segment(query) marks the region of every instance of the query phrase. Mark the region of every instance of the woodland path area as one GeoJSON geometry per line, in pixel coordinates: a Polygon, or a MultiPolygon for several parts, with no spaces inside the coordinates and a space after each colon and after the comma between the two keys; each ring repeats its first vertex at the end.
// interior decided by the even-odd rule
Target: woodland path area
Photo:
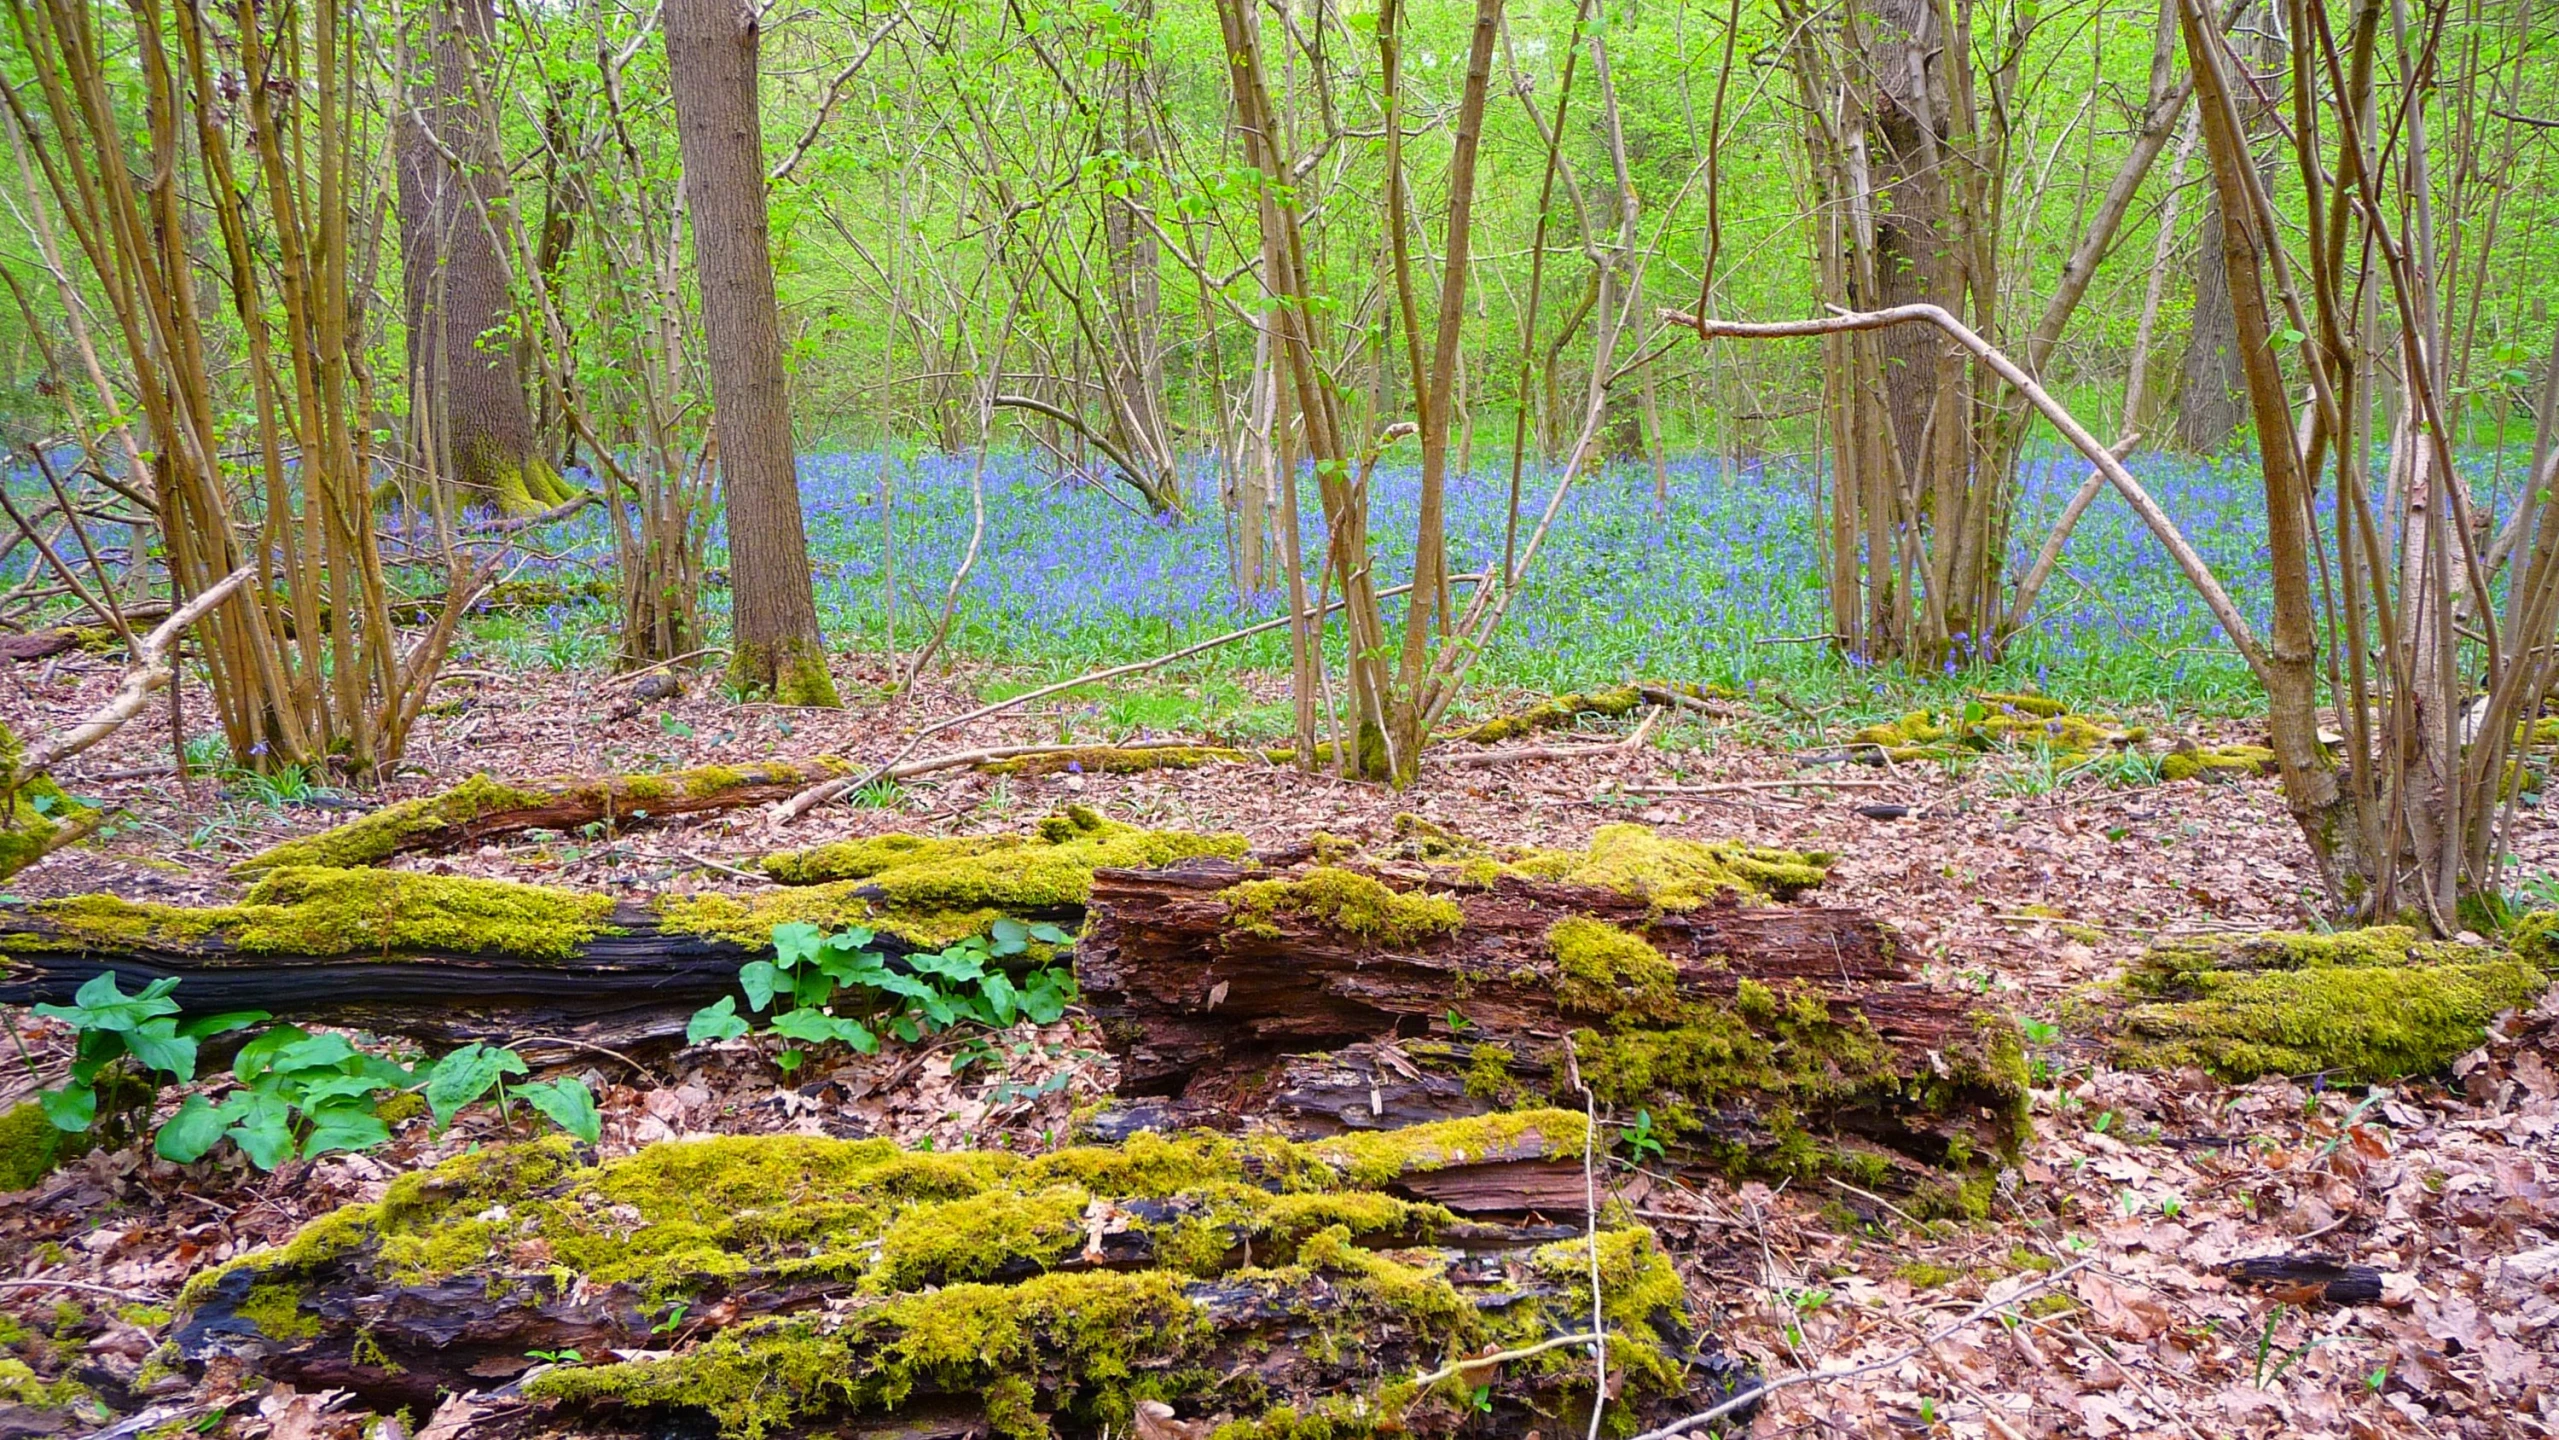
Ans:
{"type": "MultiPolygon", "coordinates": [[[[1486,764],[1431,763],[1409,793],[1246,764],[1144,773],[925,777],[888,808],[831,806],[777,828],[762,807],[597,835],[524,834],[402,866],[641,896],[664,889],[751,889],[731,868],[762,852],[878,833],[961,834],[1018,830],[1068,802],[1149,827],[1241,831],[1259,852],[1396,835],[1402,811],[1479,840],[1567,847],[1628,819],[1663,833],[1838,853],[1819,903],[1868,913],[1900,933],[1930,985],[1979,994],[2029,1023],[2032,1133],[1980,1219],[1924,1219],[1837,1175],[1796,1182],[1648,1174],[1641,1148],[1613,1163],[1617,1200],[1673,1257],[1701,1327],[1765,1377],[1893,1359],[1875,1374],[1771,1394],[1750,1432],[1957,1435],[2542,1434],[2558,1271],[2559,995],[2458,1066],[2460,1081],[2377,1088],[2110,1069],[2102,985],[2159,937],[2302,927],[2299,850],[2273,781],[2250,775],[2119,790],[2085,786],[2034,794],[2005,756],[1949,780],[1934,765],[1804,766],[1770,741],[1801,719],[1766,701],[1657,723],[1601,720],[1511,746],[1583,752],[1486,764]],[[2280,1272],[2270,1285],[2234,1280],[2235,1261],[2307,1257],[2365,1269],[2280,1272]]],[[[0,1283],[16,1352],[129,1389],[119,1398],[162,1422],[228,1412],[277,1436],[356,1434],[366,1407],[319,1375],[296,1387],[215,1369],[199,1379],[144,1368],[169,1333],[169,1303],[191,1274],[292,1233],[336,1204],[377,1198],[396,1176],[500,1137],[497,1117],[471,1112],[441,1137],[413,1119],[385,1147],[256,1173],[233,1161],[191,1173],[132,1151],[77,1161],[7,1205],[0,1242],[22,1284],[0,1283]]],[[[1081,1013],[992,1037],[1002,1058],[954,1073],[955,1045],[887,1045],[794,1089],[737,1045],[575,1063],[600,1096],[604,1159],[674,1136],[756,1133],[886,1137],[935,1150],[1050,1148],[1116,1081],[1110,1047],[1081,1013]]],[[[425,792],[477,768],[514,776],[587,769],[601,752],[637,769],[893,750],[898,732],[971,705],[973,676],[948,676],[899,708],[858,704],[838,714],[739,705],[699,692],[630,709],[619,685],[463,675],[449,683],[466,703],[429,721],[412,754],[434,773],[392,793],[425,792]]],[[[101,847],[70,850],[15,878],[18,898],[96,891],[180,905],[235,898],[225,865],[266,844],[346,818],[327,804],[260,805],[153,774],[118,778],[131,730],[84,756],[72,788],[121,800],[140,823],[101,847]]],[[[0,718],[32,731],[95,702],[115,670],[73,658],[48,672],[21,666],[0,718]]],[[[427,1434],[542,1433],[519,1403],[483,1398],[435,1411],[427,1434]]],[[[968,725],[936,740],[954,750],[1057,739],[1053,710],[968,725]]],[[[2516,845],[2530,866],[2559,858],[2549,827],[2535,823],[2516,845]]],[[[73,1433],[24,1407],[0,1410],[11,1434],[73,1433]]],[[[27,1033],[48,1062],[61,1039],[39,1022],[27,1033]]],[[[1580,1205],[1544,1217],[1577,1234],[1580,1205]]]]}

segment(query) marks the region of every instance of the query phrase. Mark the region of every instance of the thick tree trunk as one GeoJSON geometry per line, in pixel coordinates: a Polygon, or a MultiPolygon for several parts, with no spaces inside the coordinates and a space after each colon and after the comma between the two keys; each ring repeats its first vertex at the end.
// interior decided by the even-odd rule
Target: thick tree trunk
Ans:
{"type": "MultiPolygon", "coordinates": [[[[1877,0],[1865,51],[1872,97],[1868,132],[1874,141],[1870,165],[1875,203],[1875,265],[1878,290],[1868,309],[1923,302],[1953,305],[1939,281],[1948,203],[1946,175],[1939,161],[1940,119],[1930,72],[1939,48],[1935,9],[1929,0],[1877,0]]],[[[1916,486],[1928,468],[1922,448],[1938,387],[1939,336],[1927,327],[1905,326],[1878,334],[1887,407],[1903,474],[1916,486]]]]}
{"type": "Polygon", "coordinates": [[[439,473],[508,514],[538,513],[575,497],[539,446],[514,345],[508,337],[514,301],[493,229],[504,222],[504,168],[494,121],[483,98],[480,73],[493,36],[494,14],[484,0],[438,0],[430,9],[429,75],[416,85],[395,127],[409,362],[417,406],[412,410],[423,452],[434,457],[439,473]]]}
{"type": "MultiPolygon", "coordinates": [[[[1610,890],[1501,877],[1488,888],[1445,889],[1447,872],[1386,877],[1455,919],[1426,938],[1364,939],[1355,910],[1297,909],[1239,869],[1203,859],[1167,871],[1098,871],[1078,956],[1078,978],[1121,1063],[1121,1093],[1274,1118],[1299,1134],[1378,1128],[1491,1111],[1531,1100],[1580,1104],[1574,1073],[1625,1120],[1643,1109],[1682,1158],[1736,1168],[1814,1173],[1836,1166],[1904,1192],[1948,1191],[1948,1170],[2013,1149],[2024,1083],[2013,1024],[1968,996],[1920,981],[1888,930],[1860,912],[1797,906],[1716,904],[1682,913],[1610,890]]],[[[1307,876],[1337,886],[1348,872],[1317,869],[1307,876]]]]}
{"type": "Polygon", "coordinates": [[[2183,363],[2177,426],[2178,446],[2196,455],[2219,452],[2246,417],[2246,395],[2226,265],[2222,207],[2217,196],[2207,203],[2193,266],[2194,298],[2191,329],[2183,363]]]}
{"type": "Polygon", "coordinates": [[[797,478],[767,217],[758,89],[759,26],[739,0],[669,0],[664,9],[664,30],[694,245],[728,530],[735,614],[730,675],[742,690],[784,703],[833,707],[838,703],[817,618],[797,478]]]}

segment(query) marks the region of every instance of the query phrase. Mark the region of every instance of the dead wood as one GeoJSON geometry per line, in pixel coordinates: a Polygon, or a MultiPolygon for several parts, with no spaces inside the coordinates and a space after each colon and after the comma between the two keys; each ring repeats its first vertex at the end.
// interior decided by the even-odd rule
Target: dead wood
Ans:
{"type": "MultiPolygon", "coordinates": [[[[1579,1213],[1558,1224],[1537,1195],[1503,1188],[1502,1166],[1535,1159],[1580,1169],[1583,1117],[1550,1111],[1439,1127],[1380,1144],[1376,1137],[1298,1145],[1197,1135],[1019,1157],[1000,1152],[918,1157],[889,1142],[764,1137],[666,1143],[599,1165],[557,1141],[471,1156],[399,1182],[384,1201],[319,1220],[287,1246],[250,1255],[191,1283],[175,1341],[190,1366],[234,1363],[305,1388],[345,1388],[386,1407],[513,1385],[555,1418],[610,1424],[691,1412],[737,1434],[822,1422],[870,1435],[878,1425],[960,1426],[1037,1418],[1063,1436],[1129,1433],[1132,1372],[1179,1417],[1392,1414],[1412,1434],[1513,1435],[1587,1411],[1592,1364],[1578,1345],[1408,1384],[1452,1361],[1590,1329],[1591,1247],[1579,1213]],[[1435,1187],[1470,1194],[1464,1207],[1412,1197],[1461,1174],[1435,1187]]],[[[1694,1334],[1678,1274],[1644,1229],[1603,1227],[1597,1239],[1616,1414],[1652,1423],[1730,1394],[1747,1372],[1694,1334]]]]}
{"type": "Polygon", "coordinates": [[[1435,903],[1450,923],[1383,942],[1356,912],[1296,904],[1271,881],[1211,860],[1166,871],[1099,871],[1077,965],[1088,1003],[1122,1062],[1122,1092],[1266,1116],[1296,1135],[1387,1129],[1541,1100],[1574,1104],[1562,1074],[1568,1041],[1599,1099],[1628,1120],[1640,1109],[1690,1162],[1794,1174],[1833,1169],[1905,1192],[1946,1192],[1949,1174],[2014,1149],[2025,1081],[2015,1025],[1971,996],[1922,981],[1887,928],[1859,911],[1721,902],[1675,911],[1611,890],[1502,875],[1471,885],[1435,868],[1416,876],[1377,871],[1397,896],[1435,903]]]}

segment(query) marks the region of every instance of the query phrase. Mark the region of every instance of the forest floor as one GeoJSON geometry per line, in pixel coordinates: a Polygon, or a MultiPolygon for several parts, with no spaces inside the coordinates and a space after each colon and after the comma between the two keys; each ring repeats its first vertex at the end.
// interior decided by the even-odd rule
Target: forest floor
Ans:
{"type": "MultiPolygon", "coordinates": [[[[2114,1071],[2104,1064],[2102,987],[2158,935],[2302,928],[2316,879],[2271,779],[2124,786],[2119,772],[2066,775],[2033,755],[1989,756],[1955,774],[1935,765],[1805,767],[1788,740],[1837,723],[1766,699],[1731,720],[1677,714],[1644,731],[1617,720],[1521,745],[1623,742],[1601,753],[1472,765],[1436,751],[1407,792],[1260,767],[991,779],[960,769],[777,825],[760,809],[598,835],[546,835],[403,864],[625,893],[742,887],[738,863],[773,849],[893,830],[940,834],[1019,830],[1066,801],[1149,826],[1241,831],[1258,846],[1385,833],[1401,811],[1503,844],[1577,844],[1609,822],[1839,854],[1820,898],[1869,910],[1901,931],[1940,983],[1978,989],[2034,1023],[2033,1135],[1984,1222],[1915,1222],[1829,1186],[1654,1179],[1638,1210],[1682,1263],[1700,1323],[1771,1377],[1918,1352],[1859,1380],[1796,1386],[1772,1397],[1750,1433],[1961,1436],[2544,1435],[2559,1424],[2559,989],[2445,1077],[2373,1090],[2114,1071]],[[2353,1305],[2233,1284],[2218,1269],[2240,1257],[2312,1251],[2382,1271],[2381,1298],[2353,1305]],[[1933,1339],[1931,1333],[2084,1258],[2052,1291],[1933,1339]],[[1812,785],[1704,794],[1642,794],[1640,787],[1794,779],[1812,785]]],[[[600,674],[458,670],[448,677],[400,782],[377,798],[210,775],[176,782],[165,727],[136,725],[80,758],[65,787],[125,807],[113,834],[15,877],[24,899],[94,890],[186,904],[236,896],[227,863],[266,844],[480,771],[511,777],[829,755],[885,759],[920,725],[973,706],[994,676],[974,669],[936,677],[898,704],[862,699],[835,713],[733,704],[710,685],[635,708],[600,674]]],[[[170,1300],[193,1271],[285,1237],[334,1205],[378,1196],[393,1175],[503,1137],[499,1117],[476,1110],[440,1137],[413,1119],[384,1147],[256,1174],[232,1156],[183,1169],[135,1152],[90,1155],[0,1204],[0,1341],[37,1376],[74,1375],[124,1405],[158,1404],[236,1436],[359,1435],[370,1422],[347,1397],[168,1379],[120,1393],[168,1330],[170,1300]]],[[[953,1075],[951,1045],[888,1046],[794,1089],[742,1047],[696,1047],[647,1064],[600,1057],[587,1074],[603,1106],[606,1155],[674,1136],[760,1131],[889,1136],[916,1146],[1043,1148],[1061,1141],[1069,1109],[1109,1092],[1112,1062],[1075,1013],[999,1037],[1003,1056],[953,1075]]],[[[0,679],[0,717],[21,735],[55,729],[103,699],[118,666],[74,654],[0,679]]],[[[1079,697],[937,735],[924,753],[1103,736],[1100,701],[1079,697]]],[[[2535,813],[2513,844],[2524,877],[2559,875],[2559,834],[2535,813]]],[[[39,1069],[59,1068],[66,1031],[16,1014],[39,1069]]],[[[46,1433],[47,1417],[0,1396],[0,1435],[46,1433]]],[[[2243,724],[2218,724],[2201,743],[2254,739],[2243,724]]],[[[0,1078],[0,1110],[32,1085],[0,1078]]],[[[428,1433],[468,1434],[466,1410],[428,1433]]],[[[849,697],[883,677],[843,673],[849,697]]]]}

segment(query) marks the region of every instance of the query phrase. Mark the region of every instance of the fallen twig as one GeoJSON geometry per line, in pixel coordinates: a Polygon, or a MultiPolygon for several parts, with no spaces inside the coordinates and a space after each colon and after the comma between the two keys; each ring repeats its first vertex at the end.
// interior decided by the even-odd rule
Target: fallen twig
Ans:
{"type": "Polygon", "coordinates": [[[186,629],[257,576],[258,568],[254,563],[242,566],[188,601],[141,639],[123,684],[108,702],[59,739],[29,748],[9,785],[14,791],[55,765],[101,741],[139,713],[151,695],[168,684],[174,675],[168,656],[186,629]]]}
{"type": "Polygon", "coordinates": [[[1698,785],[1630,785],[1619,787],[1629,793],[1655,795],[1692,795],[1785,789],[1799,787],[1833,789],[1894,789],[1895,781],[1820,777],[1709,783],[1698,785]]]}

